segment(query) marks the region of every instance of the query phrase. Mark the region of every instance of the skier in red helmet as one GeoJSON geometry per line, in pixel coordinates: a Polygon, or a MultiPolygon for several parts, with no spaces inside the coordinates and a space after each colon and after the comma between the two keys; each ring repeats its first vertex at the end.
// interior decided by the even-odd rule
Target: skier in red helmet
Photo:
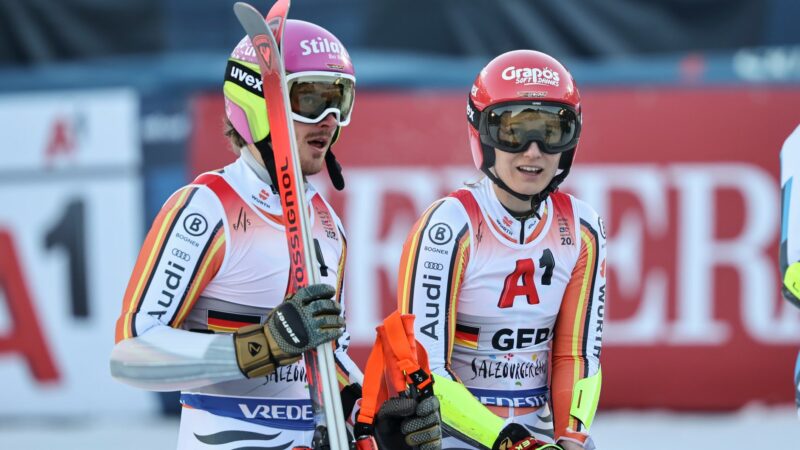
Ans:
{"type": "MultiPolygon", "coordinates": [[[[783,277],[782,290],[784,298],[793,305],[800,307],[800,126],[798,126],[787,139],[783,145],[780,155],[781,171],[782,202],[781,239],[779,258],[781,272],[783,277]]],[[[800,354],[798,354],[794,372],[795,398],[798,414],[800,418],[800,354]]]]}
{"type": "Polygon", "coordinates": [[[602,220],[590,205],[557,189],[568,175],[577,152],[582,123],[580,95],[571,74],[554,57],[536,51],[519,50],[500,55],[481,70],[472,87],[466,109],[470,145],[475,165],[486,176],[433,203],[415,224],[404,246],[399,273],[398,292],[400,312],[415,314],[415,335],[427,350],[444,423],[443,448],[562,448],[566,450],[595,448],[589,430],[597,405],[601,384],[600,355],[606,292],[606,235],[602,220]]]}

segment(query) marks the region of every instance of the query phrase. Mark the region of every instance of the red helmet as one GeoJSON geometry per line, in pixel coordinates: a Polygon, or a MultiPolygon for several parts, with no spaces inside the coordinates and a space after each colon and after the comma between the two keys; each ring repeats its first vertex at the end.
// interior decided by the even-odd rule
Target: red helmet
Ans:
{"type": "MultiPolygon", "coordinates": [[[[470,93],[467,108],[468,131],[471,150],[475,166],[503,188],[509,190],[489,170],[495,163],[495,149],[511,152],[523,152],[534,140],[544,153],[562,153],[558,173],[548,189],[540,195],[542,200],[566,178],[577,150],[581,127],[580,94],[571,75],[561,63],[547,54],[530,50],[516,50],[499,55],[483,68],[475,80],[470,93]],[[555,124],[556,134],[540,129],[524,130],[510,138],[502,136],[497,132],[502,118],[520,113],[533,114],[555,124]]],[[[517,196],[522,195],[508,190],[517,196]]]]}

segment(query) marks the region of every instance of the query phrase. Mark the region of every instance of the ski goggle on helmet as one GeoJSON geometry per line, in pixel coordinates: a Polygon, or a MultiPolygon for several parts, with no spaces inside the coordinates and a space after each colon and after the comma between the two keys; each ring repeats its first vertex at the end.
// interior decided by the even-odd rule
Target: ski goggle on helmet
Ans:
{"type": "Polygon", "coordinates": [[[332,76],[324,71],[316,73],[298,73],[287,76],[287,81],[289,93],[291,110],[295,120],[305,123],[318,123],[331,113],[335,115],[339,124],[343,126],[349,124],[352,107],[354,102],[355,78],[348,75],[332,76]]]}
{"type": "Polygon", "coordinates": [[[546,153],[555,154],[574,148],[580,134],[580,122],[577,114],[574,109],[568,106],[555,103],[532,102],[525,101],[497,104],[486,108],[481,115],[479,126],[481,142],[486,145],[508,152],[516,153],[526,151],[532,142],[537,142],[541,150],[546,153]]]}
{"type": "MultiPolygon", "coordinates": [[[[347,50],[335,36],[320,26],[308,22],[290,19],[286,21],[281,45],[293,119],[305,123],[318,123],[330,114],[334,114],[340,127],[349,124],[355,96],[355,73],[347,50]]],[[[233,126],[247,143],[259,142],[269,135],[270,128],[262,91],[260,71],[255,51],[249,38],[245,36],[234,49],[228,61],[223,88],[226,114],[233,126]]]]}
{"type": "Polygon", "coordinates": [[[537,143],[541,151],[551,154],[563,153],[561,165],[570,165],[580,137],[581,123],[580,95],[571,75],[557,60],[543,53],[530,50],[518,50],[505,53],[492,60],[478,75],[473,85],[468,99],[467,114],[470,143],[474,161],[477,168],[483,171],[494,164],[494,149],[515,153],[526,151],[533,142],[537,143]]]}

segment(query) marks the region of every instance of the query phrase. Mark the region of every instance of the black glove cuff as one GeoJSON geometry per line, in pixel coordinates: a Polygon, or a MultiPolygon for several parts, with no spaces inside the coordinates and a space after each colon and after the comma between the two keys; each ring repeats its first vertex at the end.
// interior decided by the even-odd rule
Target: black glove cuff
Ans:
{"type": "Polygon", "coordinates": [[[362,389],[361,385],[357,383],[353,383],[344,387],[341,391],[341,400],[344,416],[346,418],[350,417],[357,401],[362,397],[362,389]]]}
{"type": "Polygon", "coordinates": [[[374,427],[368,424],[360,422],[356,422],[353,428],[353,433],[356,440],[362,439],[367,436],[374,436],[374,427]]]}

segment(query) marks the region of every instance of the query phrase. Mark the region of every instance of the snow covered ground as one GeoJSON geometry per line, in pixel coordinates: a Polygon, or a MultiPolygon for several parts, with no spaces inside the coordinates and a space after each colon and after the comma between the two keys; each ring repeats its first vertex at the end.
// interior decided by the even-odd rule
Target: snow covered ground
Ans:
{"type": "MultiPolygon", "coordinates": [[[[599,450],[705,450],[792,449],[800,448],[800,422],[792,408],[770,408],[750,407],[739,412],[728,414],[684,414],[656,411],[623,411],[601,412],[596,419],[593,430],[599,450]]],[[[80,420],[28,420],[0,417],[0,450],[79,450],[102,449],[125,450],[174,450],[176,441],[178,424],[176,419],[138,418],[99,418],[80,420]]]]}

